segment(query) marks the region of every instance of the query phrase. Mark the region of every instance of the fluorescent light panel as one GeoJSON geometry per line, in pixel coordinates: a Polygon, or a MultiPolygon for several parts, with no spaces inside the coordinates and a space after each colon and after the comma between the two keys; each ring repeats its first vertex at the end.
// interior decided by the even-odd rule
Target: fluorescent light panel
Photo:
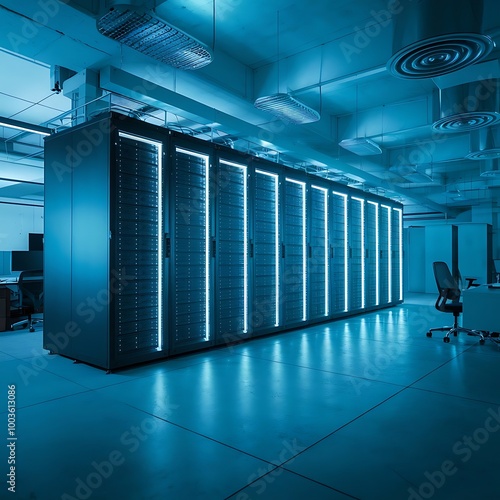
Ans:
{"type": "Polygon", "coordinates": [[[6,127],[12,129],[33,133],[44,136],[48,136],[51,135],[51,129],[44,127],[27,123],[20,121],[4,117],[0,117],[0,126],[6,127]]]}

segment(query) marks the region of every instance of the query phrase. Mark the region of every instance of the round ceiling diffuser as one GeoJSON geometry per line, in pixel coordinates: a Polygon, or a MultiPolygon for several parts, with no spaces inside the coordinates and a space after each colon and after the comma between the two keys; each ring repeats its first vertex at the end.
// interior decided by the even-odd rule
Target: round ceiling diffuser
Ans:
{"type": "Polygon", "coordinates": [[[494,46],[493,40],[488,36],[481,33],[483,8],[482,0],[402,0],[402,11],[394,17],[393,54],[387,64],[388,70],[394,75],[401,78],[414,79],[432,78],[456,71],[477,62],[489,54],[494,46]]]}
{"type": "Polygon", "coordinates": [[[470,151],[466,158],[473,160],[486,160],[500,158],[500,127],[490,127],[488,128],[472,131],[470,137],[470,151]]]}
{"type": "Polygon", "coordinates": [[[443,35],[416,42],[400,50],[392,56],[387,65],[388,69],[392,74],[401,78],[414,79],[432,78],[456,71],[477,62],[490,53],[494,45],[493,39],[485,35],[469,33],[463,33],[456,35],[443,35]]]}

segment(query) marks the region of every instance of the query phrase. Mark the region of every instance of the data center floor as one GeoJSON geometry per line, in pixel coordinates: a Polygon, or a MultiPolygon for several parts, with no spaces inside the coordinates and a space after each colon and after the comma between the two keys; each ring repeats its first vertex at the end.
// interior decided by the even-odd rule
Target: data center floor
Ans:
{"type": "MultiPolygon", "coordinates": [[[[463,334],[446,345],[439,334],[430,339],[424,335],[429,327],[448,324],[451,317],[433,309],[434,296],[409,295],[401,306],[165,361],[136,367],[106,375],[103,371],[59,356],[50,356],[41,348],[41,326],[33,334],[26,331],[0,333],[0,378],[4,401],[0,411],[3,433],[7,439],[7,385],[16,384],[15,499],[234,499],[413,499],[500,499],[500,483],[495,472],[500,441],[500,391],[495,383],[500,365],[500,348],[490,341],[481,347],[477,339],[463,334]]],[[[8,447],[0,455],[1,470],[8,472],[8,447]]],[[[4,480],[0,497],[7,498],[9,484],[4,480]]]]}

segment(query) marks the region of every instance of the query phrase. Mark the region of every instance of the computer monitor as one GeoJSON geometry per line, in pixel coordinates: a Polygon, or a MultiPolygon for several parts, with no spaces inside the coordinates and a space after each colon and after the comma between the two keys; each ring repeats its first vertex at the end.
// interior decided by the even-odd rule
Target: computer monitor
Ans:
{"type": "Polygon", "coordinates": [[[494,264],[494,272],[496,273],[500,273],[500,259],[495,259],[493,260],[494,264]]]}
{"type": "Polygon", "coordinates": [[[43,251],[12,251],[11,266],[12,271],[39,270],[43,270],[43,251]]]}
{"type": "Polygon", "coordinates": [[[40,233],[30,233],[28,234],[29,240],[29,250],[32,251],[43,251],[43,237],[44,235],[40,233]]]}

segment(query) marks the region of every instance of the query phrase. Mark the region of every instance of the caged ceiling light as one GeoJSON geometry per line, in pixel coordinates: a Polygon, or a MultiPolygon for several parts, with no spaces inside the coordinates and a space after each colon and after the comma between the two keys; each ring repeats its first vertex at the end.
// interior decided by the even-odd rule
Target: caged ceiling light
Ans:
{"type": "Polygon", "coordinates": [[[271,113],[285,122],[293,124],[302,124],[314,122],[320,120],[320,114],[316,111],[310,108],[286,93],[278,93],[271,95],[258,98],[254,104],[257,109],[260,109],[271,113]]]}
{"type": "Polygon", "coordinates": [[[212,61],[212,55],[208,47],[192,37],[157,17],[152,10],[148,10],[143,7],[138,8],[131,4],[126,4],[122,1],[113,6],[97,20],[97,29],[103,35],[108,37],[159,61],[181,70],[190,70],[202,68],[212,61]]]}
{"type": "Polygon", "coordinates": [[[280,54],[279,41],[279,10],[277,13],[277,81],[278,93],[261,97],[255,100],[254,105],[256,108],[270,113],[284,122],[291,124],[303,124],[315,122],[321,119],[318,112],[299,101],[287,93],[279,93],[280,81],[280,62],[279,58],[280,54]]]}

